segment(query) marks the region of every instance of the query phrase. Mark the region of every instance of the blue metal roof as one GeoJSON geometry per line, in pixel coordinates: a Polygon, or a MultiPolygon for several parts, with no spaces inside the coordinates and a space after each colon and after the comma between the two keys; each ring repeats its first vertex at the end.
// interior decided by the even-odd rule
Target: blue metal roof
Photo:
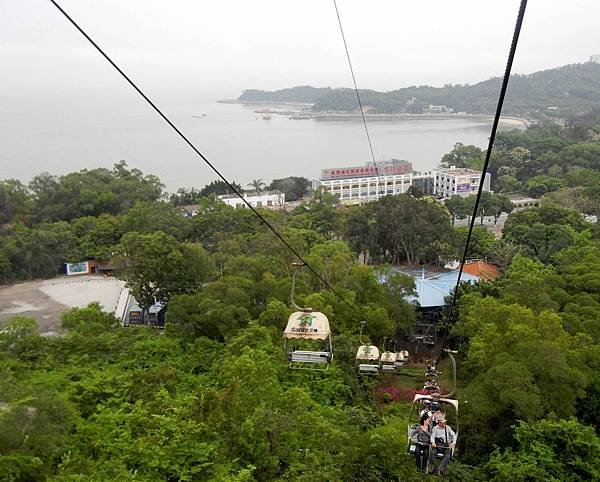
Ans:
{"type": "MultiPolygon", "coordinates": [[[[417,296],[406,298],[411,302],[416,301],[422,307],[437,307],[446,305],[445,298],[451,293],[455,286],[458,278],[458,270],[454,270],[442,273],[438,273],[432,274],[431,272],[419,271],[407,272],[397,269],[401,273],[406,274],[414,278],[417,292],[417,296]]],[[[463,272],[460,282],[474,282],[479,281],[479,277],[463,272]]]]}

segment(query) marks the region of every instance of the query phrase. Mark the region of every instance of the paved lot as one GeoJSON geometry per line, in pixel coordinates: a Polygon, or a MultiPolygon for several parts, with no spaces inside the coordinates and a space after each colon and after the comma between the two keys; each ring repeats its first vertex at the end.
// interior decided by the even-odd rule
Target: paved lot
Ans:
{"type": "Polygon", "coordinates": [[[34,318],[38,321],[40,332],[49,334],[60,332],[60,317],[63,312],[73,307],[83,307],[92,302],[99,302],[105,311],[115,312],[124,284],[121,280],[96,276],[81,276],[79,277],[60,277],[49,280],[33,281],[0,287],[0,327],[10,318],[16,315],[29,316],[34,318]]]}

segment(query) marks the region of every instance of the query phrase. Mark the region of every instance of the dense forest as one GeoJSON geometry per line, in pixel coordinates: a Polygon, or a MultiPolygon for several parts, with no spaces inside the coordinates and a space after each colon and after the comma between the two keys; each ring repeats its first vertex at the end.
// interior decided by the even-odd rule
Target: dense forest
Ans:
{"type": "MultiPolygon", "coordinates": [[[[57,275],[63,262],[91,257],[113,262],[138,297],[151,296],[168,301],[169,311],[165,331],[119,326],[119,321],[94,305],[65,312],[61,337],[39,336],[34,319],[16,316],[2,326],[0,341],[0,480],[71,482],[83,480],[201,481],[337,480],[352,481],[425,480],[405,448],[410,399],[420,385],[422,370],[408,368],[405,376],[358,379],[354,363],[361,321],[367,321],[364,337],[379,345],[383,336],[408,337],[418,312],[410,300],[415,288],[411,278],[392,271],[392,264],[437,264],[456,258],[464,245],[465,228],[452,222],[468,215],[468,206],[454,198],[443,204],[419,192],[387,197],[362,206],[340,207],[336,198],[318,190],[304,196],[304,202],[291,211],[260,211],[348,303],[341,300],[305,269],[299,276],[295,301],[326,313],[332,325],[335,356],[331,369],[324,374],[289,370],[282,346],[282,331],[289,314],[292,254],[248,210],[229,208],[214,195],[219,186],[193,191],[198,213],[185,217],[178,206],[184,200],[168,196],[158,179],[120,163],[112,169],[85,170],[57,177],[42,173],[26,185],[13,179],[0,182],[0,277],[4,283],[57,275]]],[[[524,192],[540,197],[539,206],[510,213],[500,240],[481,225],[475,229],[470,255],[494,262],[503,274],[497,281],[463,286],[451,331],[451,345],[458,350],[458,398],[461,402],[459,447],[446,475],[451,480],[600,480],[600,324],[600,232],[595,221],[600,205],[600,112],[571,119],[565,126],[545,125],[499,134],[492,161],[496,194],[486,196],[484,217],[510,211],[505,194],[524,192]]],[[[475,147],[458,144],[440,162],[468,166],[480,165],[483,153],[475,147]]]]}
{"type": "MultiPolygon", "coordinates": [[[[534,119],[559,118],[587,112],[592,108],[600,105],[600,64],[594,63],[568,65],[526,75],[513,74],[510,79],[510,93],[504,104],[503,113],[534,119]]],[[[360,90],[362,105],[371,107],[378,113],[421,113],[431,105],[443,105],[456,111],[472,114],[494,114],[502,78],[497,77],[471,85],[449,84],[443,87],[413,86],[385,92],[379,92],[372,90],[360,90]]],[[[357,110],[356,94],[353,89],[343,88],[315,88],[304,86],[270,92],[255,90],[244,91],[238,101],[295,102],[312,103],[315,111],[353,112],[357,110]]]]}

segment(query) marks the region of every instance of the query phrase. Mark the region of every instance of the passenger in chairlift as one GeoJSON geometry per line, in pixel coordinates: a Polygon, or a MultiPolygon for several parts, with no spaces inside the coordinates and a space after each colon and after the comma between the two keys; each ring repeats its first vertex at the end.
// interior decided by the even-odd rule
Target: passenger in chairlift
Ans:
{"type": "Polygon", "coordinates": [[[431,417],[432,421],[432,427],[436,426],[440,421],[442,419],[446,420],[445,419],[445,414],[439,407],[435,407],[435,410],[432,408],[433,413],[431,417]]]}
{"type": "Polygon", "coordinates": [[[423,403],[423,409],[422,409],[419,414],[421,418],[425,414],[427,414],[428,418],[431,418],[433,413],[432,414],[431,407],[431,403],[429,400],[425,400],[423,403]]]}
{"type": "Polygon", "coordinates": [[[443,453],[443,457],[439,467],[435,469],[434,474],[443,476],[447,466],[452,456],[452,452],[455,445],[456,435],[450,427],[446,425],[445,417],[437,418],[437,424],[431,431],[430,441],[431,441],[433,456],[433,460],[435,460],[435,452],[443,453]]]}
{"type": "Polygon", "coordinates": [[[430,443],[430,419],[426,412],[420,417],[420,425],[415,435],[416,439],[415,454],[416,469],[422,472],[426,472],[429,457],[430,443]]]}

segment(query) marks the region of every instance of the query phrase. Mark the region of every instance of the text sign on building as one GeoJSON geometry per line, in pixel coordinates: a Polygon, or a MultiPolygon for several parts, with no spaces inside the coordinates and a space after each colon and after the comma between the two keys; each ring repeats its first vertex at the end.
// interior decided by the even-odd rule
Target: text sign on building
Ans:
{"type": "Polygon", "coordinates": [[[470,183],[459,183],[461,184],[457,184],[457,192],[461,193],[468,192],[469,192],[470,188],[470,183]]]}

